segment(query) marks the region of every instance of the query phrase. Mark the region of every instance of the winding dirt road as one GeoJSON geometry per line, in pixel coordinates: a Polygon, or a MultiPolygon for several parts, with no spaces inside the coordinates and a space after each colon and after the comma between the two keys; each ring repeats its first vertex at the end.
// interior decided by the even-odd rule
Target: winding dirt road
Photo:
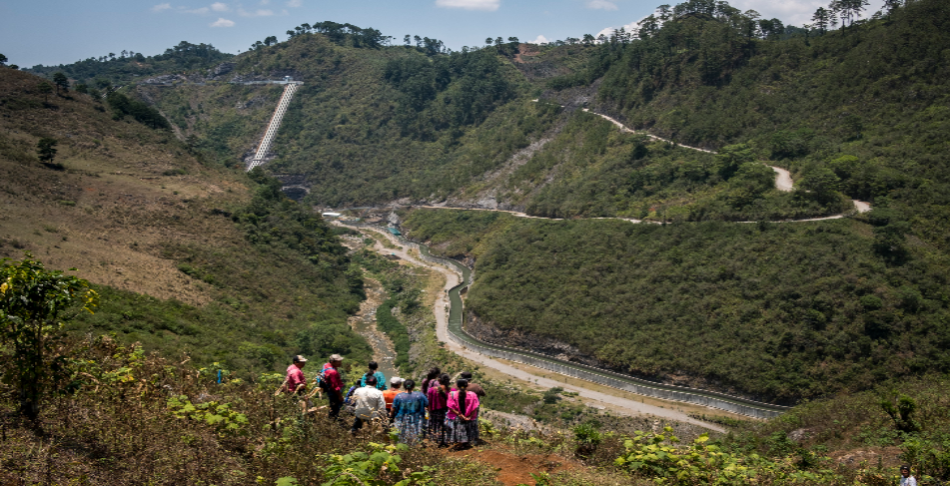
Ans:
{"type": "MultiPolygon", "coordinates": [[[[390,235],[374,231],[370,231],[374,237],[385,237],[397,247],[387,248],[377,241],[372,250],[384,255],[394,254],[410,264],[427,268],[438,272],[445,277],[445,286],[434,306],[437,338],[444,343],[447,349],[478,364],[498,371],[514,378],[533,383],[542,388],[560,387],[572,392],[577,392],[581,397],[610,405],[612,410],[631,416],[650,415],[695,425],[720,432],[726,432],[723,427],[695,419],[680,411],[623,398],[576,386],[531,373],[486,356],[457,344],[450,339],[448,332],[448,311],[449,307],[448,290],[461,283],[461,276],[453,269],[428,262],[418,258],[405,249],[400,242],[390,235]]],[[[333,225],[346,226],[337,221],[332,221],[333,225]]],[[[673,408],[675,402],[669,402],[673,408]]],[[[715,413],[723,413],[717,409],[715,413]]],[[[361,228],[355,228],[364,231],[368,231],[361,228]]]]}
{"type": "MultiPolygon", "coordinates": [[[[772,166],[768,166],[776,173],[775,186],[779,191],[790,192],[794,189],[794,184],[789,171],[780,167],[772,166]]],[[[627,127],[617,120],[609,116],[591,111],[584,107],[583,111],[593,114],[611,122],[622,131],[628,133],[637,133],[645,135],[653,139],[673,143],[673,141],[642,131],[636,131],[627,127]]],[[[839,219],[844,218],[843,214],[824,217],[796,220],[780,221],[783,222],[802,222],[821,221],[839,219]]],[[[864,213],[870,211],[871,207],[869,203],[857,200],[852,200],[856,210],[860,213],[864,213]]],[[[689,149],[712,154],[716,154],[715,151],[679,144],[676,145],[689,149]]]]}

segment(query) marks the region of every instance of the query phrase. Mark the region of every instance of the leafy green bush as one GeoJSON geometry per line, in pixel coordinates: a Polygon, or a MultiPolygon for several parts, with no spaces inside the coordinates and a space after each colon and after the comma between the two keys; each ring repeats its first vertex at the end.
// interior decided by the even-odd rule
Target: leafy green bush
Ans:
{"type": "Polygon", "coordinates": [[[698,483],[716,485],[746,484],[750,482],[767,480],[782,483],[826,483],[839,479],[831,469],[810,470],[800,469],[788,461],[781,460],[773,461],[755,454],[736,454],[725,451],[719,446],[706,443],[710,439],[706,433],[686,446],[677,445],[681,441],[675,436],[671,435],[672,429],[667,426],[662,434],[637,432],[633,438],[625,441],[625,452],[615,463],[637,475],[665,484],[689,485],[698,483]]]}

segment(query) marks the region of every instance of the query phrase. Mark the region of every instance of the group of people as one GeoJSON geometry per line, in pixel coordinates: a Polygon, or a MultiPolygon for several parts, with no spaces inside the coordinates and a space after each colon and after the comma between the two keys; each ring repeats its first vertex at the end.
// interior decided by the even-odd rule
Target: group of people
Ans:
{"type": "Polygon", "coordinates": [[[343,356],[334,353],[316,376],[314,391],[307,392],[306,378],[302,370],[307,361],[303,356],[295,356],[281,390],[286,393],[304,396],[308,401],[318,390],[327,394],[331,418],[340,419],[340,413],[344,408],[355,416],[350,431],[355,435],[367,422],[376,421],[394,426],[402,443],[413,444],[426,440],[441,446],[471,447],[479,440],[478,415],[481,398],[485,396],[483,388],[472,381],[472,373],[461,372],[455,381],[437,367],[430,369],[418,388],[415,380],[392,377],[387,388],[385,377],[374,361],[369,362],[365,373],[345,392],[339,369],[343,361],[343,356]]]}

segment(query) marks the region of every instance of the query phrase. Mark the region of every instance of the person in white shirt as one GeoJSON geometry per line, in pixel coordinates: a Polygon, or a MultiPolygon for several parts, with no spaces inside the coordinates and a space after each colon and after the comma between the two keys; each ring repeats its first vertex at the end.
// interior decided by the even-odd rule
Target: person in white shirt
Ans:
{"type": "Polygon", "coordinates": [[[378,390],[376,377],[372,376],[367,376],[365,382],[365,386],[359,388],[353,393],[352,398],[355,403],[355,413],[356,417],[350,432],[355,435],[358,430],[362,429],[364,422],[378,418],[383,420],[387,415],[385,401],[382,391],[378,390]]]}
{"type": "Polygon", "coordinates": [[[902,465],[900,468],[901,477],[900,482],[900,486],[917,486],[917,483],[915,477],[911,475],[910,469],[908,465],[902,465]]]}

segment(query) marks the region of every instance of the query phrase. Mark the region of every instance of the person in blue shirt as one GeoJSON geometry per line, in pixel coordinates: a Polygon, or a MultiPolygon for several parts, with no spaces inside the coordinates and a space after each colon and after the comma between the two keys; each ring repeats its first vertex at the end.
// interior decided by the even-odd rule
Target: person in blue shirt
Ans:
{"type": "Polygon", "coordinates": [[[378,364],[374,361],[370,361],[368,364],[368,371],[362,376],[361,381],[361,386],[366,386],[366,381],[367,377],[372,376],[376,377],[376,388],[382,391],[386,391],[386,382],[383,373],[378,371],[378,364]]]}
{"type": "Polygon", "coordinates": [[[413,444],[417,442],[422,434],[428,402],[426,395],[421,392],[414,390],[415,384],[414,380],[408,379],[403,384],[405,392],[395,396],[392,407],[392,414],[394,418],[394,424],[399,434],[399,439],[401,443],[413,444]]]}

